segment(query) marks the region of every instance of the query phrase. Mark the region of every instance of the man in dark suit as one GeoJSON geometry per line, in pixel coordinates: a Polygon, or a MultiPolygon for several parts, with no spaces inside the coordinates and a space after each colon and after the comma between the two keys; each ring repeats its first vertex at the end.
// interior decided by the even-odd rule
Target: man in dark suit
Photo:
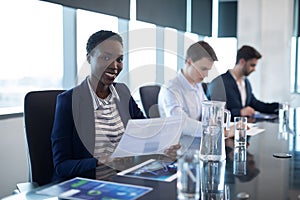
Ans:
{"type": "Polygon", "coordinates": [[[225,73],[217,77],[209,84],[207,94],[210,100],[226,101],[226,106],[231,112],[232,117],[239,116],[253,116],[257,110],[262,113],[268,113],[270,114],[277,113],[279,104],[274,102],[275,103],[266,103],[256,99],[252,91],[251,85],[247,77],[249,75],[255,70],[258,61],[262,56],[257,50],[250,46],[245,45],[238,50],[236,60],[236,64],[234,68],[229,70],[225,73]]]}

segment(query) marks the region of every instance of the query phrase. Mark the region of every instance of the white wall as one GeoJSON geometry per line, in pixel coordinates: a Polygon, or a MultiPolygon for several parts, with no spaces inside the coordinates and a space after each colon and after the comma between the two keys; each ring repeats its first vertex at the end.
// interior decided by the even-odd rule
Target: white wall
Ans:
{"type": "MultiPolygon", "coordinates": [[[[294,0],[239,0],[238,5],[238,48],[245,44],[253,45],[262,54],[262,58],[259,63],[255,72],[251,74],[249,78],[251,82],[255,96],[259,99],[270,102],[275,100],[280,102],[285,101],[290,101],[291,96],[290,92],[291,42],[293,26],[293,4],[294,0]]],[[[278,182],[273,184],[275,188],[279,188],[281,193],[277,198],[282,200],[285,195],[284,187],[281,182],[278,182]]],[[[264,199],[265,188],[257,188],[255,192],[257,199],[264,199]]],[[[287,176],[286,174],[278,174],[282,180],[285,180],[287,176]]],[[[262,180],[265,184],[269,184],[265,180],[262,180]]],[[[261,163],[258,159],[256,163],[261,163]]]]}
{"type": "Polygon", "coordinates": [[[291,56],[291,42],[293,27],[293,4],[294,0],[238,0],[238,48],[245,44],[253,45],[263,56],[258,65],[256,71],[249,76],[255,96],[261,100],[270,101],[286,101],[290,100],[290,70],[291,64],[290,60],[291,56]]]}
{"type": "Polygon", "coordinates": [[[26,153],[25,142],[24,128],[23,121],[23,117],[19,117],[15,118],[1,119],[0,122],[0,133],[1,137],[0,144],[0,158],[1,162],[0,169],[0,198],[11,194],[16,187],[16,183],[25,182],[28,180],[28,170],[26,153]]]}

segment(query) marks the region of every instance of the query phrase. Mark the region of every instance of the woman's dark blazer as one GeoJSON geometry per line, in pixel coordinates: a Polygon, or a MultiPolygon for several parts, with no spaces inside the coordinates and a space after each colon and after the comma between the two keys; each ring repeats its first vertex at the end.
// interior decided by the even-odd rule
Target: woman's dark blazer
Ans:
{"type": "MultiPolygon", "coordinates": [[[[97,163],[97,159],[93,157],[93,153],[95,145],[95,125],[93,101],[90,93],[88,84],[86,79],[78,86],[59,95],[57,98],[56,110],[51,139],[52,141],[52,145],[54,168],[54,176],[52,180],[59,181],[79,176],[80,177],[95,178],[95,170],[97,163]]],[[[145,117],[132,97],[128,88],[124,83],[113,83],[119,96],[119,100],[115,99],[118,111],[125,128],[129,119],[141,119],[145,117]]]]}

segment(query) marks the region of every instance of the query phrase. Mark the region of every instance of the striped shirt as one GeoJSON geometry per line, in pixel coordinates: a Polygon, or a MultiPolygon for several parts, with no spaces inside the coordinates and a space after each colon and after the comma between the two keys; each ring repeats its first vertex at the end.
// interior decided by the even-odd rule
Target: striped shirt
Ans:
{"type": "MultiPolygon", "coordinates": [[[[110,85],[110,90],[111,92],[109,96],[104,99],[99,98],[92,89],[89,82],[89,86],[93,99],[94,110],[95,122],[95,147],[93,156],[99,160],[101,160],[105,158],[109,158],[114,151],[118,144],[124,132],[124,125],[119,114],[115,101],[115,98],[119,99],[119,97],[113,85],[110,85]]],[[[106,165],[101,165],[96,168],[96,179],[103,179],[116,173],[115,170],[106,165]]]]}

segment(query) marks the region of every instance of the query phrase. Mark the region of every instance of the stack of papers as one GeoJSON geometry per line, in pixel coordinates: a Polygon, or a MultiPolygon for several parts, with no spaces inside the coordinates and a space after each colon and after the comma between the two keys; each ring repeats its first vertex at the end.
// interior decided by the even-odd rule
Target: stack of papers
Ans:
{"type": "Polygon", "coordinates": [[[264,131],[266,130],[261,128],[260,128],[256,126],[254,125],[256,124],[250,123],[246,124],[249,126],[249,131],[248,129],[246,133],[248,137],[249,136],[253,136],[263,132],[264,131]]]}
{"type": "MultiPolygon", "coordinates": [[[[257,127],[255,123],[247,123],[247,125],[249,128],[246,133],[248,137],[249,136],[254,136],[265,131],[265,129],[257,127]]],[[[234,126],[234,124],[232,121],[230,124],[230,128],[232,126],[234,126]]]]}

